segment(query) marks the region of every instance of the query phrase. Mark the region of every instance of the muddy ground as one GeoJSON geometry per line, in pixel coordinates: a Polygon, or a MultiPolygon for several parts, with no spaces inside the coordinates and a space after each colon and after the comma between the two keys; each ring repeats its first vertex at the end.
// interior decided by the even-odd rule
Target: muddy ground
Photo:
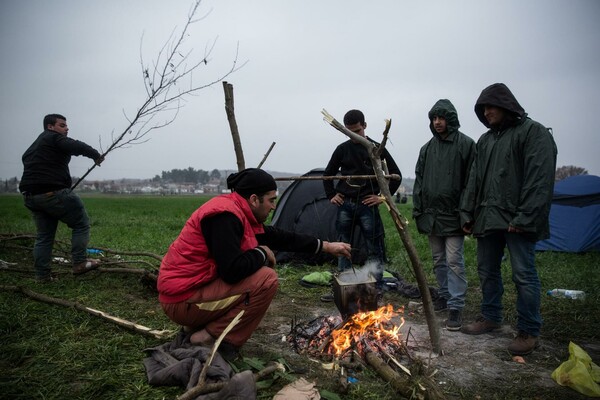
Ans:
{"type": "MultiPolygon", "coordinates": [[[[411,357],[422,361],[428,368],[426,373],[432,376],[432,380],[448,399],[582,399],[587,398],[570,388],[559,386],[551,377],[551,372],[568,358],[568,349],[553,342],[552,338],[541,338],[540,348],[524,358],[522,363],[516,362],[506,349],[514,334],[514,329],[506,324],[497,332],[475,336],[449,331],[443,328],[446,313],[435,315],[440,326],[441,345],[444,355],[436,355],[431,352],[428,328],[423,313],[416,304],[409,304],[410,300],[392,292],[387,292],[384,297],[384,304],[390,303],[396,308],[406,306],[405,321],[401,331],[411,357]]],[[[290,332],[292,319],[299,323],[306,323],[317,317],[338,314],[335,304],[319,302],[320,289],[308,289],[301,288],[297,290],[311,290],[315,293],[307,299],[305,293],[299,296],[279,291],[265,318],[254,335],[244,347],[242,355],[249,356],[267,353],[281,354],[292,366],[297,374],[315,382],[319,388],[339,393],[336,384],[338,373],[323,368],[321,360],[302,354],[296,354],[285,338],[290,332]]],[[[397,398],[393,390],[368,389],[385,387],[387,383],[376,374],[363,372],[354,374],[358,381],[355,385],[364,384],[362,390],[380,392],[378,399],[397,398]]],[[[579,343],[595,361],[600,358],[600,345],[579,343]]],[[[351,387],[347,398],[362,398],[351,393],[358,388],[351,387]]],[[[410,362],[404,355],[401,361],[409,366],[410,362]]],[[[473,317],[466,315],[467,322],[473,317]]]]}

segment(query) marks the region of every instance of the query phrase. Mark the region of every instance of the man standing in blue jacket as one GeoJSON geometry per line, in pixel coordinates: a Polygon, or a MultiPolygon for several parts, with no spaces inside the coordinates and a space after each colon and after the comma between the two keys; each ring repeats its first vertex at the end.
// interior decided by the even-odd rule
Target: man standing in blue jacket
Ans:
{"type": "Polygon", "coordinates": [[[475,104],[475,114],[489,130],[478,139],[476,156],[470,175],[462,207],[467,216],[464,231],[477,237],[477,264],[482,293],[481,314],[474,323],[462,327],[462,332],[475,335],[492,331],[502,326],[502,296],[504,291],[501,272],[501,264],[504,248],[508,248],[513,280],[517,290],[517,335],[507,348],[514,355],[527,355],[538,347],[542,320],[540,309],[541,284],[535,266],[535,242],[549,236],[549,223],[548,219],[553,191],[556,164],[557,148],[550,131],[541,124],[529,118],[508,87],[500,82],[484,88],[475,104]]]}

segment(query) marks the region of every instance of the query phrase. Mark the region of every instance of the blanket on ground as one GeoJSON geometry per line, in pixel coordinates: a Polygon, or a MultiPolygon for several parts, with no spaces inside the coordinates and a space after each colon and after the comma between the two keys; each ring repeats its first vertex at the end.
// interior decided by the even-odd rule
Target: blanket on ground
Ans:
{"type": "MultiPolygon", "coordinates": [[[[203,346],[192,345],[189,340],[190,335],[181,331],[173,341],[153,348],[144,349],[148,356],[143,361],[149,384],[159,386],[183,386],[188,390],[196,386],[199,376],[204,364],[210,355],[211,349],[203,346]]],[[[208,400],[226,400],[256,399],[256,385],[251,371],[246,371],[236,374],[231,367],[217,352],[207,371],[206,382],[211,383],[223,381],[228,382],[221,391],[199,396],[195,399],[208,400]]]]}

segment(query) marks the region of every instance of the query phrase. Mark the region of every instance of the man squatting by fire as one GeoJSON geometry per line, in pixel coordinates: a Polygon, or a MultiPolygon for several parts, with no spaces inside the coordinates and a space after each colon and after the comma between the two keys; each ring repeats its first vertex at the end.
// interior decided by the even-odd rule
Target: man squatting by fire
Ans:
{"type": "Polygon", "coordinates": [[[342,242],[328,242],[308,235],[285,231],[263,224],[275,206],[277,185],[273,177],[261,169],[250,168],[230,175],[227,179],[227,184],[232,193],[218,196],[205,203],[191,215],[177,238],[171,245],[161,264],[158,280],[159,301],[166,315],[174,322],[184,326],[184,330],[191,333],[190,342],[196,345],[211,346],[241,310],[245,311],[240,322],[226,336],[223,341],[225,348],[233,348],[234,352],[248,340],[264,316],[278,288],[278,278],[274,268],[276,262],[273,250],[313,253],[324,252],[340,257],[350,257],[350,245],[342,242]]]}

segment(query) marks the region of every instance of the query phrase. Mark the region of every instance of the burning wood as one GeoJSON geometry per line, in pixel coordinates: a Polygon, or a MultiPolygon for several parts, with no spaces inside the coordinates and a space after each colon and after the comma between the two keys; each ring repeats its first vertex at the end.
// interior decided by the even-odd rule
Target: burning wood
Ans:
{"type": "Polygon", "coordinates": [[[336,357],[342,357],[349,350],[356,348],[360,355],[364,357],[365,349],[364,343],[370,344],[372,347],[383,348],[388,352],[392,354],[398,353],[402,346],[399,330],[405,320],[401,317],[401,324],[397,326],[392,324],[391,320],[396,314],[391,304],[389,304],[374,311],[363,312],[352,315],[342,327],[332,332],[332,344],[331,349],[336,357]]]}
{"type": "Polygon", "coordinates": [[[380,376],[392,385],[403,398],[411,398],[414,393],[416,398],[435,400],[443,399],[444,395],[436,386],[435,382],[422,371],[419,360],[410,356],[406,344],[402,341],[400,330],[404,322],[404,307],[394,311],[393,305],[389,304],[372,311],[359,312],[343,319],[339,316],[319,317],[305,324],[293,324],[291,333],[286,337],[298,353],[320,358],[331,364],[323,364],[324,368],[339,370],[339,390],[344,393],[349,390],[348,381],[350,375],[346,371],[356,371],[367,365],[374,369],[380,376]],[[410,364],[411,370],[400,363],[402,355],[410,364]]]}
{"type": "Polygon", "coordinates": [[[346,358],[352,351],[356,350],[360,356],[364,358],[365,352],[365,346],[383,351],[390,354],[400,354],[403,347],[400,334],[400,329],[405,320],[401,316],[399,325],[394,325],[391,319],[403,313],[403,308],[396,310],[389,304],[374,311],[360,312],[352,315],[344,320],[337,316],[323,317],[317,318],[305,325],[296,325],[292,327],[292,332],[287,339],[293,344],[297,352],[328,359],[334,358],[338,360],[346,358]]]}

